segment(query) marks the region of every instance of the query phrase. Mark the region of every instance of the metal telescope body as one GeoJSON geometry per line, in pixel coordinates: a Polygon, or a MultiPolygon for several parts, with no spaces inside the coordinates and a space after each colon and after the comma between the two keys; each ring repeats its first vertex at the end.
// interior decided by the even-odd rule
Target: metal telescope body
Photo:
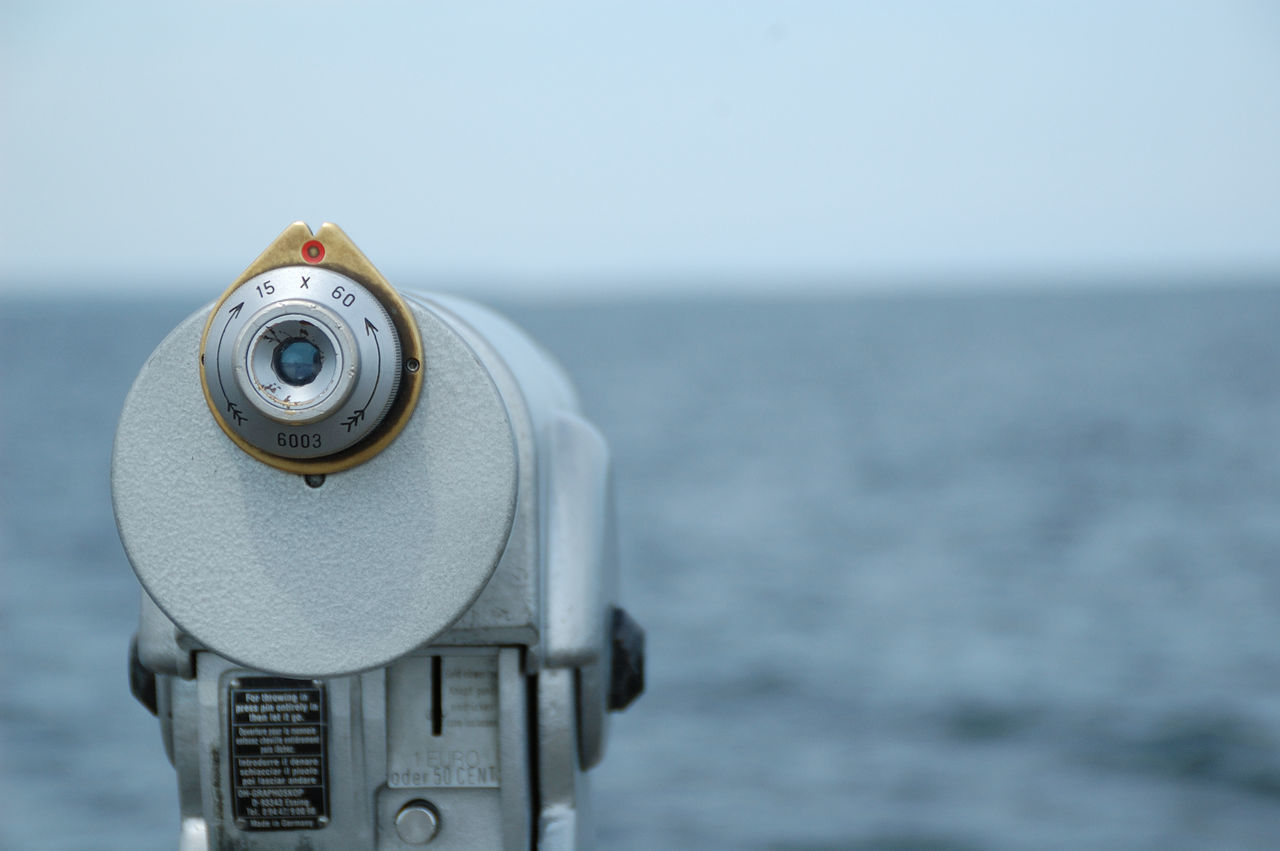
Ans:
{"type": "Polygon", "coordinates": [[[379,276],[337,228],[327,224],[315,234],[300,222],[290,227],[221,300],[185,320],[157,348],[135,381],[119,422],[112,463],[113,501],[122,542],[143,587],[140,624],[130,657],[133,693],[156,714],[179,785],[180,849],[573,849],[593,846],[586,772],[603,758],[609,710],[625,707],[643,688],[643,634],[618,606],[609,451],[599,432],[582,417],[571,382],[547,354],[507,320],[475,304],[441,296],[388,296],[379,276]]]}

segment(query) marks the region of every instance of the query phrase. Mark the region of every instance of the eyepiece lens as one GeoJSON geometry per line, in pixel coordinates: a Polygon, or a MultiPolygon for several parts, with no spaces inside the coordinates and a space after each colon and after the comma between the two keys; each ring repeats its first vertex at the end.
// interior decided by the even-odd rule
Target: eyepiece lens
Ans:
{"type": "Polygon", "coordinates": [[[276,348],[272,357],[272,365],[275,372],[284,382],[294,386],[304,386],[315,380],[321,371],[323,356],[319,348],[308,340],[297,338],[291,338],[279,344],[276,348]]]}

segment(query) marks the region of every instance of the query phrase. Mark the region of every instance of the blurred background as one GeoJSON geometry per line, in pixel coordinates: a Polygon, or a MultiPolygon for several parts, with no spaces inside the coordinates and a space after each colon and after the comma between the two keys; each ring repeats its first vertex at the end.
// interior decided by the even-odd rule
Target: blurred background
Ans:
{"type": "Polygon", "coordinates": [[[594,773],[602,849],[1271,849],[1280,835],[1280,337],[1280,9],[1270,3],[763,3],[647,4],[7,3],[0,5],[0,664],[0,848],[168,849],[177,841],[176,787],[153,719],[128,696],[125,662],[139,594],[111,522],[108,469],[114,422],[134,374],[173,325],[212,300],[291,220],[336,221],[397,286],[470,295],[502,308],[563,360],[616,453],[625,603],[649,631],[649,693],[614,724],[609,757],[594,773]]]}

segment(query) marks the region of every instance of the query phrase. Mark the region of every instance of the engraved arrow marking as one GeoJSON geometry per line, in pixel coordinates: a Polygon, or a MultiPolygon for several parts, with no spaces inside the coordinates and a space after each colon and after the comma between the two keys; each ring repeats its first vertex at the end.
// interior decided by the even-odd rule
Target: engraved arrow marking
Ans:
{"type": "Polygon", "coordinates": [[[348,433],[352,430],[352,428],[360,423],[365,416],[366,412],[365,407],[354,411],[352,415],[345,419],[342,423],[348,433]]]}
{"type": "Polygon", "coordinates": [[[377,354],[377,368],[375,374],[375,382],[369,398],[363,407],[354,411],[352,415],[342,422],[348,433],[365,418],[367,409],[372,402],[377,390],[380,381],[382,361],[378,328],[366,317],[364,322],[366,335],[373,337],[377,354]]]}
{"type": "Polygon", "coordinates": [[[231,320],[238,317],[246,302],[242,302],[229,309],[229,316],[220,335],[215,354],[217,366],[218,383],[227,404],[227,410],[235,420],[237,425],[243,425],[247,418],[230,399],[225,389],[222,376],[220,352],[226,332],[231,320]]]}

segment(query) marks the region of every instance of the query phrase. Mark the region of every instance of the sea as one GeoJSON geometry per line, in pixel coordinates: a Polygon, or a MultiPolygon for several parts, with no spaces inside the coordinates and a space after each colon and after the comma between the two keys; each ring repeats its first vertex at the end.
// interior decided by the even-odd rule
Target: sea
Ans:
{"type": "MultiPolygon", "coordinates": [[[[616,464],[624,605],[647,631],[647,693],[614,720],[605,762],[591,773],[599,848],[908,851],[1278,849],[1280,833],[1280,287],[1206,283],[1201,287],[1106,287],[931,295],[873,294],[835,298],[703,298],[498,305],[560,359],[578,384],[586,413],[610,440],[616,464]]],[[[0,300],[0,849],[174,849],[178,833],[175,777],[164,755],[156,721],[129,696],[125,656],[137,619],[138,586],[117,539],[110,505],[108,456],[125,391],[152,349],[200,301],[69,298],[0,300]]]]}

